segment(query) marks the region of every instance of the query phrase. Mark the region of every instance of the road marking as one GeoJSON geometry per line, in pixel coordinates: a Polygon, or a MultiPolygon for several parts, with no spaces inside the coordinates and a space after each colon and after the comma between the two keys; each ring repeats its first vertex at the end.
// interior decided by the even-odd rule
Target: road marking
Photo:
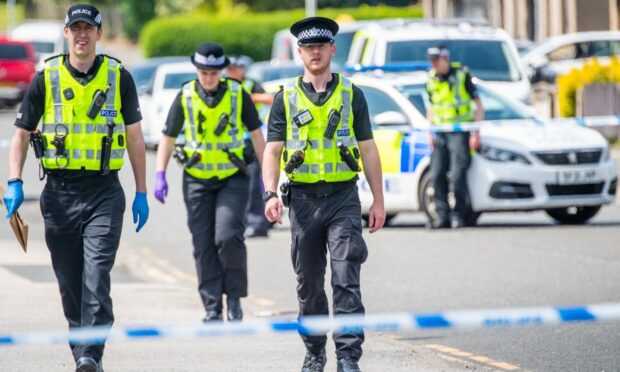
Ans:
{"type": "Polygon", "coordinates": [[[451,347],[439,344],[428,344],[424,347],[439,352],[438,356],[442,359],[466,365],[472,363],[469,361],[474,361],[485,366],[488,366],[501,369],[501,370],[512,371],[520,370],[520,367],[501,361],[497,361],[488,357],[467,352],[451,347]]]}
{"type": "MultiPolygon", "coordinates": [[[[149,279],[170,284],[181,283],[191,284],[193,286],[197,286],[197,277],[187,273],[175,266],[167,260],[158,256],[149,248],[145,246],[140,246],[133,250],[125,249],[127,262],[126,263],[128,270],[138,277],[145,276],[149,279]],[[139,273],[135,273],[136,269],[139,273]]],[[[255,296],[251,294],[246,298],[261,307],[267,307],[274,306],[275,302],[269,299],[255,296]]],[[[270,311],[275,314],[289,311],[270,311]]]]}

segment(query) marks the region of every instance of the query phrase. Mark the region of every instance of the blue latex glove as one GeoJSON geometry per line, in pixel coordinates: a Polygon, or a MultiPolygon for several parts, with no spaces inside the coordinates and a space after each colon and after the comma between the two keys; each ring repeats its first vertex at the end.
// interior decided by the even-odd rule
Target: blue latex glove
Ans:
{"type": "Polygon", "coordinates": [[[149,213],[149,209],[147,201],[147,196],[145,192],[136,192],[136,193],[132,207],[133,217],[133,222],[138,224],[137,229],[136,227],[136,232],[139,232],[144,225],[148,219],[149,213]]]}
{"type": "Polygon", "coordinates": [[[20,207],[24,200],[23,188],[22,187],[23,182],[20,180],[16,180],[8,182],[8,189],[6,193],[3,198],[5,204],[8,211],[6,218],[10,218],[19,207],[20,207]]]}

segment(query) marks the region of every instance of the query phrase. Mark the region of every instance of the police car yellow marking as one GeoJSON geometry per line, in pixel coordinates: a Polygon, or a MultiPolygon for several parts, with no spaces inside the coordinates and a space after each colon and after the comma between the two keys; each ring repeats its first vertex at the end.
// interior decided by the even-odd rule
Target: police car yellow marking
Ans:
{"type": "Polygon", "coordinates": [[[383,173],[400,173],[401,155],[401,146],[403,135],[401,132],[393,130],[376,130],[373,134],[375,142],[379,150],[382,168],[383,173]]]}

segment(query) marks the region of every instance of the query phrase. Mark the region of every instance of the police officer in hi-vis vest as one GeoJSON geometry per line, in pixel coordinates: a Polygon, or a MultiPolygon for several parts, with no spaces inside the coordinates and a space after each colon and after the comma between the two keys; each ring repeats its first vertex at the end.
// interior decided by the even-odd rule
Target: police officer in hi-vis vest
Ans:
{"type": "Polygon", "coordinates": [[[163,203],[168,191],[165,173],[171,154],[177,159],[183,168],[183,193],[188,215],[188,225],[192,235],[200,295],[206,312],[205,322],[222,320],[223,295],[226,295],[228,321],[237,321],[243,319],[240,298],[247,296],[247,274],[244,214],[248,199],[249,181],[249,172],[247,164],[251,159],[245,148],[244,136],[248,131],[259,162],[263,161],[264,139],[260,129],[261,123],[250,96],[236,80],[220,78],[222,70],[228,66],[229,60],[220,45],[213,43],[204,43],[198,46],[191,60],[197,69],[198,79],[185,83],[171,106],[158,148],[155,197],[163,203]],[[176,138],[184,127],[185,145],[175,145],[176,138]]]}
{"type": "MultiPolygon", "coordinates": [[[[430,227],[438,229],[452,227],[462,227],[471,225],[471,212],[467,182],[467,170],[470,164],[470,147],[477,150],[481,144],[478,131],[470,133],[466,132],[438,133],[431,136],[431,142],[433,149],[431,160],[431,178],[434,188],[434,202],[436,207],[437,219],[430,222],[430,227]],[[452,224],[450,206],[448,202],[448,171],[450,171],[450,179],[455,199],[452,224]]],[[[427,53],[432,65],[426,89],[429,95],[430,106],[427,112],[427,118],[434,125],[449,124],[459,122],[467,122],[484,120],[484,110],[476,88],[472,81],[468,68],[456,62],[450,63],[450,51],[444,46],[440,45],[428,49],[427,53]],[[474,114],[473,103],[477,109],[474,114]]]]}
{"type": "MultiPolygon", "coordinates": [[[[245,211],[245,217],[246,227],[245,238],[264,237],[268,236],[268,231],[272,224],[267,220],[264,214],[264,204],[262,197],[263,190],[260,167],[257,162],[253,162],[249,164],[250,174],[250,187],[248,204],[245,211]]],[[[226,72],[228,78],[234,79],[241,83],[246,91],[251,95],[253,103],[260,115],[261,105],[272,105],[274,96],[266,92],[260,83],[246,77],[246,73],[252,62],[249,57],[242,55],[240,56],[231,56],[229,65],[226,72]]],[[[251,144],[249,134],[246,138],[246,144],[251,150],[251,144]]]]}
{"type": "MultiPolygon", "coordinates": [[[[131,76],[121,65],[119,61],[109,56],[96,54],[96,45],[102,34],[100,13],[93,5],[72,5],[67,12],[64,32],[69,48],[69,54],[48,58],[44,69],[35,76],[24,99],[16,120],[16,129],[9,154],[9,170],[10,176],[8,192],[4,199],[11,215],[18,209],[23,200],[21,174],[30,140],[40,163],[41,178],[48,177],[40,199],[40,205],[44,220],[46,241],[51,254],[52,265],[58,281],[64,313],[70,327],[111,326],[114,319],[110,295],[110,274],[120,240],[125,202],[125,196],[118,178],[118,172],[124,164],[124,155],[127,151],[133,169],[136,191],[132,208],[134,223],[138,223],[136,231],[141,229],[148,217],[145,176],[145,149],[140,124],[141,117],[135,85],[131,76]],[[39,132],[36,127],[42,117],[42,126],[39,132]]],[[[102,371],[101,360],[104,348],[103,344],[72,345],[71,349],[75,358],[77,371],[102,371]]]]}
{"type": "MultiPolygon", "coordinates": [[[[346,78],[330,71],[330,62],[335,52],[334,38],[339,28],[333,20],[321,17],[310,17],[297,22],[290,29],[298,40],[298,52],[304,64],[304,75],[285,85],[275,97],[269,118],[268,135],[263,164],[263,177],[266,190],[264,196],[266,202],[265,213],[268,219],[280,223],[283,205],[277,195],[281,159],[289,182],[280,186],[283,202],[289,206],[292,238],[292,259],[298,282],[297,291],[301,316],[329,315],[328,302],[324,289],[324,279],[329,251],[333,293],[333,311],[335,315],[364,313],[360,288],[360,269],[367,256],[367,248],[362,236],[361,206],[356,184],[361,162],[373,195],[373,202],[369,210],[369,224],[371,234],[382,228],[385,220],[380,159],[371,128],[367,105],[363,93],[346,78]]],[[[334,333],[338,371],[347,372],[359,371],[358,361],[362,354],[363,333],[334,333]]],[[[309,336],[301,334],[307,350],[301,371],[323,371],[326,361],[326,335],[309,336]]]]}

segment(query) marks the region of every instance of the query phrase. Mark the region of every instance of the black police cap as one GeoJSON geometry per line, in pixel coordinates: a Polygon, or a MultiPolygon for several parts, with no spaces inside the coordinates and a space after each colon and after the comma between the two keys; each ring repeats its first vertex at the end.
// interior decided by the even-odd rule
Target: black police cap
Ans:
{"type": "Polygon", "coordinates": [[[300,20],[291,26],[290,31],[298,40],[299,45],[303,44],[324,43],[328,42],[333,43],[335,35],[338,33],[339,27],[337,23],[331,19],[323,17],[311,17],[300,20]]]}
{"type": "Polygon", "coordinates": [[[197,67],[202,69],[219,70],[226,68],[230,63],[229,59],[224,53],[222,46],[216,43],[208,42],[207,43],[203,43],[198,46],[195,52],[191,57],[191,62],[197,67]]]}
{"type": "Polygon", "coordinates": [[[83,21],[100,28],[102,22],[102,18],[101,14],[98,9],[91,5],[87,4],[77,4],[70,7],[67,12],[65,19],[65,25],[70,26],[76,22],[83,21]]]}

